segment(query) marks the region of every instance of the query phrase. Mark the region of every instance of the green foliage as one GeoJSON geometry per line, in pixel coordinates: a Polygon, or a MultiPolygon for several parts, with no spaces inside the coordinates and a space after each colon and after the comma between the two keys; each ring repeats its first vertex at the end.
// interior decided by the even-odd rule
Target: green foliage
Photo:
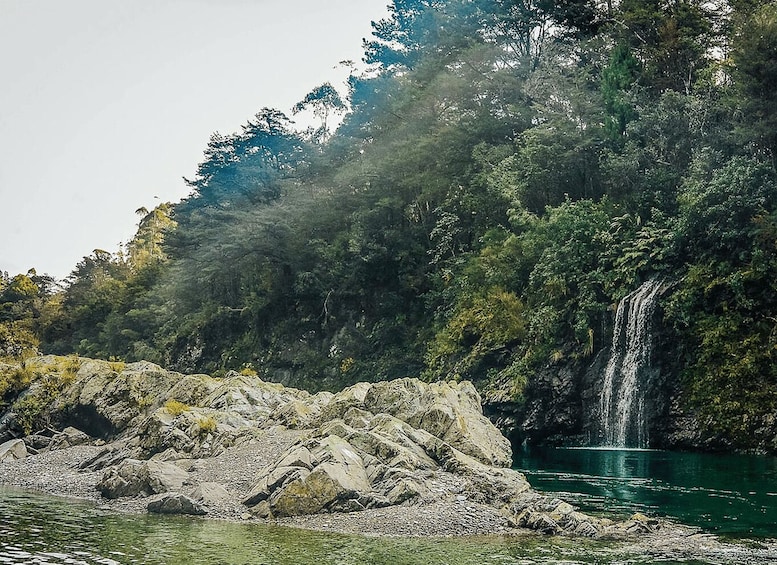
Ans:
{"type": "Polygon", "coordinates": [[[80,363],[78,357],[67,357],[58,359],[56,364],[45,373],[33,371],[23,363],[11,369],[0,373],[0,399],[12,402],[13,411],[16,415],[16,422],[26,436],[49,424],[45,419],[47,410],[54,400],[69,386],[74,382],[80,363]]]}
{"type": "Polygon", "coordinates": [[[527,323],[525,306],[516,295],[497,288],[492,288],[482,296],[478,296],[460,306],[459,310],[448,322],[445,327],[436,337],[427,354],[428,376],[443,379],[470,376],[484,357],[517,344],[525,337],[527,323]]]}
{"type": "Polygon", "coordinates": [[[761,256],[756,261],[722,272],[707,265],[694,265],[673,297],[668,309],[669,317],[677,326],[686,344],[687,363],[683,375],[689,402],[700,414],[701,420],[709,431],[730,440],[743,447],[757,447],[760,438],[756,432],[774,411],[774,399],[777,392],[777,375],[775,357],[777,350],[776,295],[777,260],[773,241],[768,258],[761,256]]]}
{"type": "Polygon", "coordinates": [[[611,136],[622,136],[626,131],[627,124],[637,117],[636,111],[627,93],[636,81],[639,71],[639,62],[632,54],[628,46],[624,45],[618,45],[611,54],[609,65],[602,71],[601,90],[605,106],[610,118],[605,124],[605,128],[611,136]]]}
{"type": "Polygon", "coordinates": [[[755,160],[742,157],[737,157],[723,164],[720,156],[712,153],[703,153],[694,163],[691,173],[682,187],[678,197],[680,207],[679,228],[686,245],[697,255],[711,255],[726,259],[741,260],[751,252],[751,242],[761,228],[754,220],[768,214],[777,207],[777,184],[773,170],[755,160]]]}
{"type": "Polygon", "coordinates": [[[681,244],[692,252],[693,260],[667,308],[667,316],[682,338],[685,362],[683,375],[689,401],[700,414],[709,431],[729,439],[742,446],[756,447],[762,439],[756,432],[773,412],[777,380],[774,357],[777,353],[777,213],[777,180],[771,168],[757,161],[740,157],[721,164],[714,154],[700,155],[680,195],[680,222],[681,244]]]}
{"type": "Polygon", "coordinates": [[[37,376],[22,362],[21,364],[5,368],[0,373],[0,399],[5,401],[14,398],[31,384],[37,376]]]}
{"type": "MultiPolygon", "coordinates": [[[[117,254],[98,249],[78,263],[60,292],[52,279],[34,273],[0,277],[0,356],[69,352],[114,359],[116,364],[145,358],[180,370],[223,374],[232,369],[296,382],[313,389],[422,373],[429,378],[469,378],[520,403],[546,385],[536,375],[563,366],[580,368],[609,346],[613,304],[657,273],[675,283],[664,321],[684,400],[718,433],[742,441],[773,410],[774,300],[777,187],[775,176],[775,9],[772,3],[733,1],[731,14],[712,14],[712,5],[689,1],[551,2],[395,0],[364,46],[371,71],[349,77],[347,101],[328,82],[312,89],[293,111],[311,111],[323,122],[318,130],[299,132],[281,111],[265,108],[234,134],[213,134],[184,201],[139,212],[137,236],[117,254]],[[330,133],[327,120],[344,111],[340,128],[330,133]],[[730,47],[730,60],[715,60],[730,47]]],[[[3,377],[10,395],[29,382],[23,373],[3,377]]]]}
{"type": "Polygon", "coordinates": [[[754,141],[761,149],[769,154],[773,167],[777,169],[777,7],[773,2],[769,2],[752,11],[749,16],[742,19],[733,39],[731,58],[734,65],[733,71],[742,96],[736,100],[743,112],[745,127],[739,131],[745,138],[754,141]]]}
{"type": "Polygon", "coordinates": [[[314,140],[324,141],[328,138],[330,134],[328,126],[328,120],[331,113],[340,114],[345,112],[347,108],[345,103],[336,89],[328,82],[316,87],[307,94],[304,99],[293,106],[293,113],[296,114],[305,110],[311,110],[313,114],[321,120],[321,124],[319,128],[310,132],[310,136],[314,140]]]}
{"type": "Polygon", "coordinates": [[[659,0],[623,0],[619,5],[619,21],[623,23],[619,33],[637,50],[640,59],[644,61],[645,71],[642,83],[659,92],[673,90],[686,93],[690,92],[699,72],[708,65],[707,56],[716,39],[714,20],[715,16],[710,12],[711,6],[691,0],[681,0],[674,2],[663,2],[659,0]]]}

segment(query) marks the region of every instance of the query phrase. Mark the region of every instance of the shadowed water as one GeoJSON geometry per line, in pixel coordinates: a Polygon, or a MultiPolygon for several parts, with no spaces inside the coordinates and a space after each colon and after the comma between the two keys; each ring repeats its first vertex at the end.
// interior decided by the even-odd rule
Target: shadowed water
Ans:
{"type": "Polygon", "coordinates": [[[712,533],[764,537],[777,537],[777,458],[762,456],[682,453],[649,450],[532,448],[516,453],[516,467],[524,471],[532,485],[539,490],[563,493],[562,497],[590,512],[604,508],[626,515],[636,511],[673,518],[683,523],[699,526],[712,533]]]}

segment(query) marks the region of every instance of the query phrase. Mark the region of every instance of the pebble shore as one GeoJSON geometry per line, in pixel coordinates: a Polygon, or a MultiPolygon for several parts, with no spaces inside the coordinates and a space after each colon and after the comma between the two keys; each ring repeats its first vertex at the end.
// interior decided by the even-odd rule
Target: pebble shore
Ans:
{"type": "MultiPolygon", "coordinates": [[[[491,507],[462,500],[455,500],[428,505],[390,507],[345,514],[322,514],[281,518],[268,521],[277,524],[331,532],[397,536],[417,536],[508,535],[527,534],[526,530],[511,527],[507,518],[491,507]]],[[[95,487],[104,472],[79,470],[80,463],[93,458],[102,447],[83,445],[54,451],[44,451],[21,460],[0,463],[0,484],[60,496],[67,496],[92,502],[119,512],[130,513],[145,513],[149,498],[141,497],[109,500],[102,497],[95,487]]],[[[269,522],[252,517],[239,501],[242,495],[250,490],[255,472],[276,458],[300,436],[298,431],[278,429],[268,431],[261,437],[228,449],[216,457],[202,459],[182,460],[177,462],[197,483],[212,482],[220,483],[235,496],[233,500],[208,505],[208,518],[235,521],[269,522]]]]}
{"type": "MultiPolygon", "coordinates": [[[[207,518],[241,522],[266,523],[330,532],[369,535],[413,537],[448,537],[493,535],[508,536],[535,536],[540,534],[512,526],[509,520],[492,507],[474,503],[463,498],[416,506],[395,506],[350,513],[319,514],[267,520],[254,518],[238,500],[251,486],[253,473],[276,457],[297,440],[301,432],[283,429],[267,430],[264,435],[226,450],[216,457],[177,461],[179,465],[190,473],[194,482],[219,482],[235,495],[235,500],[209,505],[207,518]]],[[[119,513],[145,513],[149,499],[143,497],[109,500],[102,498],[95,486],[103,471],[84,471],[78,467],[101,451],[101,446],[81,445],[60,450],[45,451],[20,460],[0,462],[0,485],[85,500],[119,513]]],[[[656,560],[696,560],[701,563],[750,565],[777,564],[777,540],[765,540],[744,544],[725,543],[714,536],[679,525],[636,539],[617,542],[617,553],[654,556],[656,560]]]]}

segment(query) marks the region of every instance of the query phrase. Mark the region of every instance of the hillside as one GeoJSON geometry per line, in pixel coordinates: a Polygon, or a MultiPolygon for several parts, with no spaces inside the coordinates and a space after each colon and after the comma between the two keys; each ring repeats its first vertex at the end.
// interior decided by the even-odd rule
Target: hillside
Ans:
{"type": "MultiPolygon", "coordinates": [[[[14,358],[31,351],[158,363],[173,370],[223,375],[232,368],[311,391],[340,389],[355,382],[420,376],[426,380],[469,379],[476,383],[492,415],[517,442],[588,443],[594,436],[619,303],[651,280],[663,284],[651,314],[647,422],[651,447],[777,450],[777,66],[777,8],[774,3],[745,0],[711,3],[649,0],[540,2],[395,0],[364,46],[368,71],[350,76],[345,97],[329,84],[315,87],[299,106],[320,116],[321,128],[299,132],[285,114],[265,107],[234,135],[213,135],[185,200],[142,211],[136,238],[116,254],[98,250],[78,263],[62,288],[36,272],[2,277],[0,284],[0,354],[14,358]],[[336,131],[327,127],[337,114],[344,117],[336,131]]],[[[0,381],[3,398],[9,402],[13,387],[0,381]]]]}

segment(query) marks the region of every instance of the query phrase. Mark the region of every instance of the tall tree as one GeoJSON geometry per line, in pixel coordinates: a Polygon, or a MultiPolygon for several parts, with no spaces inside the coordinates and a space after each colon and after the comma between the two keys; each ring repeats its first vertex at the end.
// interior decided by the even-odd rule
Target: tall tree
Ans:
{"type": "Polygon", "coordinates": [[[741,103],[746,129],[743,133],[751,136],[758,149],[768,156],[773,167],[777,168],[777,6],[772,2],[753,11],[751,15],[743,20],[737,31],[732,44],[731,58],[734,65],[734,74],[742,96],[741,103]]]}

